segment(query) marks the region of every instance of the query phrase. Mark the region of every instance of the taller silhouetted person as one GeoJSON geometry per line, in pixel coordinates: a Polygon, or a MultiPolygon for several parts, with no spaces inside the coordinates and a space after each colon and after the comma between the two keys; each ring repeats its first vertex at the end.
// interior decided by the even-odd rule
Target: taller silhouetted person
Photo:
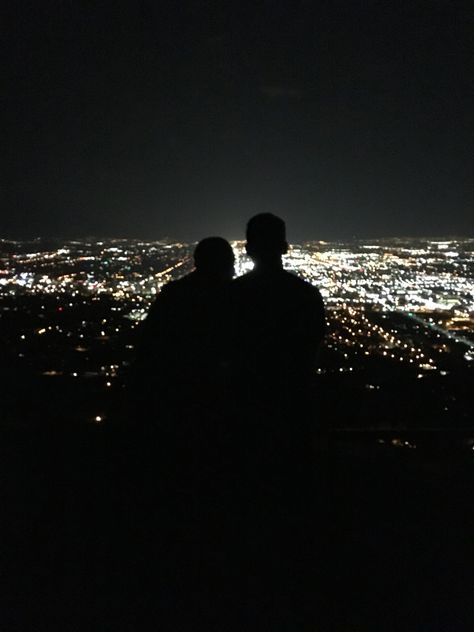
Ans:
{"type": "Polygon", "coordinates": [[[294,399],[307,390],[315,368],[317,353],[325,332],[325,314],[322,298],[317,288],[295,275],[283,269],[282,257],[288,250],[284,220],[272,214],[265,213],[254,216],[248,223],[246,234],[246,251],[254,263],[254,270],[233,281],[232,290],[235,317],[233,354],[236,378],[243,393],[248,395],[258,405],[259,401],[296,405],[294,399]]]}
{"type": "MultiPolygon", "coordinates": [[[[324,306],[318,289],[294,274],[283,269],[282,257],[288,250],[284,221],[272,214],[258,214],[248,221],[246,250],[254,263],[254,269],[232,282],[233,345],[232,359],[235,400],[233,454],[234,470],[240,473],[239,486],[241,505],[240,546],[242,565],[246,565],[258,599],[263,601],[266,591],[274,592],[273,604],[293,603],[295,609],[312,607],[315,598],[313,570],[321,561],[315,555],[313,536],[317,523],[313,510],[316,497],[319,510],[324,514],[322,494],[316,492],[314,472],[322,469],[321,461],[315,466],[314,450],[315,428],[324,417],[311,388],[318,352],[325,330],[324,306]]],[[[313,623],[300,629],[317,629],[313,623]]]]}
{"type": "Polygon", "coordinates": [[[136,363],[135,380],[143,402],[147,406],[147,398],[150,403],[149,410],[159,410],[164,414],[191,416],[201,407],[205,407],[218,391],[225,359],[225,346],[223,339],[227,334],[227,299],[229,286],[234,273],[234,255],[231,246],[224,238],[210,237],[198,242],[194,252],[195,270],[181,279],[169,283],[161,289],[143,324],[136,363]]]}

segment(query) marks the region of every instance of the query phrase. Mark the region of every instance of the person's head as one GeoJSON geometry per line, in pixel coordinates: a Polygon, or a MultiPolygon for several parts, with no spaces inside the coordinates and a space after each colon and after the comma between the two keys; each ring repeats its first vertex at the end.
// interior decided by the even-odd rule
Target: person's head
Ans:
{"type": "Polygon", "coordinates": [[[286,240],[286,229],[285,222],[280,218],[270,213],[264,213],[253,216],[249,221],[246,230],[246,249],[248,254],[256,264],[273,264],[281,262],[281,257],[288,251],[288,244],[286,240]]]}
{"type": "Polygon", "coordinates": [[[222,281],[231,280],[234,274],[234,254],[231,245],[224,239],[220,237],[209,237],[200,241],[197,245],[194,251],[194,262],[196,270],[210,279],[222,281]]]}

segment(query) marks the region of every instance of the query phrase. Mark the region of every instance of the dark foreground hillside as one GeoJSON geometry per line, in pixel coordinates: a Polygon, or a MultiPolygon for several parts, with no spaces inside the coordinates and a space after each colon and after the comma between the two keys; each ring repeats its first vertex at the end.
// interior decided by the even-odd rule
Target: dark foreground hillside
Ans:
{"type": "Polygon", "coordinates": [[[323,432],[316,438],[309,468],[244,467],[229,443],[202,446],[192,431],[172,445],[155,432],[92,426],[86,427],[22,430],[10,425],[2,430],[0,463],[2,503],[1,536],[1,630],[15,631],[217,630],[350,630],[451,631],[472,629],[474,461],[472,451],[442,448],[445,443],[439,435],[424,443],[427,449],[414,449],[390,435],[323,432]]]}

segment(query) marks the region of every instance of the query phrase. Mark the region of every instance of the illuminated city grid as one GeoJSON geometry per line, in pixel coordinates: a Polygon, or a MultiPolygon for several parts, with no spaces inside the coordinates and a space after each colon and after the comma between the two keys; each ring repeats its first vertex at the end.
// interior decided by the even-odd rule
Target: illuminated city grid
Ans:
{"type": "MultiPolygon", "coordinates": [[[[420,311],[451,310],[456,317],[467,318],[474,312],[474,239],[438,241],[397,239],[372,242],[341,243],[315,242],[292,246],[284,265],[319,287],[327,306],[349,305],[353,307],[369,304],[386,311],[400,310],[416,312],[420,311]]],[[[151,299],[163,284],[192,270],[192,245],[162,241],[150,242],[111,239],[103,241],[69,241],[56,248],[46,249],[41,241],[26,243],[0,240],[0,296],[28,293],[36,294],[109,295],[116,299],[151,299]]],[[[240,275],[251,267],[251,262],[245,257],[242,242],[232,242],[236,255],[236,274],[240,275]]]]}
{"type": "MultiPolygon", "coordinates": [[[[311,242],[301,245],[292,245],[283,265],[320,288],[327,309],[328,329],[325,346],[327,358],[336,353],[337,361],[323,362],[319,371],[351,372],[362,366],[367,359],[378,359],[412,369],[419,378],[434,372],[444,376],[451,370],[454,359],[471,368],[474,358],[474,239],[450,240],[393,239],[387,240],[345,243],[311,242]]],[[[36,299],[30,326],[18,324],[17,341],[20,346],[19,358],[37,348],[31,339],[48,339],[47,349],[51,352],[57,345],[56,361],[47,363],[48,352],[44,351],[43,375],[57,375],[67,370],[61,358],[62,339],[66,338],[76,357],[87,357],[92,343],[110,344],[125,331],[132,329],[145,317],[151,303],[164,284],[191,271],[193,244],[176,243],[166,240],[150,242],[135,240],[109,239],[100,241],[70,241],[58,243],[36,240],[29,242],[0,240],[0,298],[4,322],[9,310],[21,311],[21,300],[36,299]],[[65,319],[68,311],[78,314],[96,302],[108,301],[106,315],[94,316],[92,312],[72,320],[65,319]]],[[[71,376],[101,374],[110,386],[120,367],[121,349],[113,360],[92,368],[85,362],[67,362],[79,368],[68,371],[71,376]]],[[[245,254],[243,242],[233,242],[236,258],[236,275],[241,274],[252,268],[252,263],[245,254]]],[[[133,340],[124,346],[133,353],[133,340]]]]}

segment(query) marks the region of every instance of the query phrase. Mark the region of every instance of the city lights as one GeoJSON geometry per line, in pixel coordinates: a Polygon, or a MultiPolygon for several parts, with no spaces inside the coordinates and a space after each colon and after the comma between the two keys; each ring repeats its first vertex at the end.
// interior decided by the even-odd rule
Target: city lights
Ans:
{"type": "MultiPolygon", "coordinates": [[[[326,306],[328,328],[317,374],[342,376],[367,371],[404,371],[419,377],[439,375],[445,378],[452,373],[453,363],[468,368],[474,361],[474,240],[387,239],[374,241],[335,243],[316,241],[293,245],[284,259],[284,266],[319,288],[326,306]]],[[[16,331],[17,357],[30,361],[44,375],[103,379],[103,388],[108,389],[133,360],[137,331],[163,285],[192,271],[194,245],[166,240],[153,241],[106,239],[99,241],[66,241],[44,247],[41,240],[26,242],[0,240],[0,318],[16,331]],[[25,315],[24,321],[17,320],[20,313],[25,315]]],[[[246,254],[244,241],[233,241],[236,277],[253,269],[253,264],[246,254]]],[[[366,379],[366,392],[377,392],[380,384],[366,379]]]]}

